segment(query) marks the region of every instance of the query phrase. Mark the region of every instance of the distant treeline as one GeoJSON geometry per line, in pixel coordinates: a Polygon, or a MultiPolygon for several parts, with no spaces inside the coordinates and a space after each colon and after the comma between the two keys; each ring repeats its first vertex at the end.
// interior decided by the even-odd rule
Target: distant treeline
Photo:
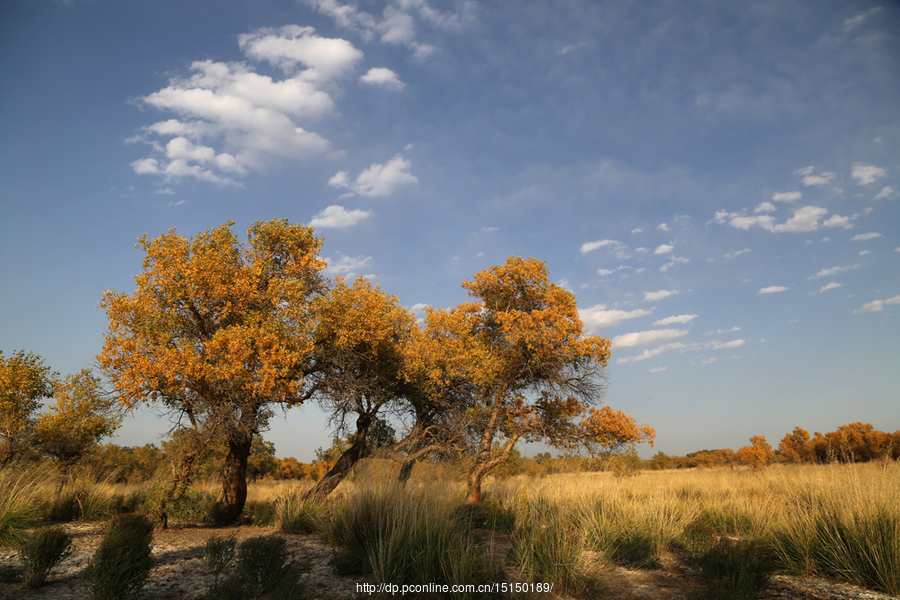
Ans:
{"type": "MultiPolygon", "coordinates": [[[[548,452],[525,458],[515,449],[509,459],[495,474],[501,478],[520,474],[538,477],[558,473],[588,472],[611,470],[618,474],[629,474],[644,468],[650,470],[746,466],[761,468],[777,462],[786,463],[866,462],[873,460],[900,459],[900,431],[889,433],[878,431],[869,423],[854,423],[838,427],[834,432],[811,434],[799,427],[783,437],[776,450],[761,435],[751,438],[751,444],[735,451],[731,449],[701,450],[682,456],[670,456],[660,451],[649,460],[640,460],[632,448],[616,454],[606,453],[595,457],[567,454],[554,457],[548,452]]],[[[153,444],[131,447],[108,444],[99,447],[84,460],[84,465],[100,478],[119,483],[139,483],[169,473],[179,452],[179,439],[177,435],[171,440],[162,442],[160,448],[153,444]]],[[[277,458],[273,444],[255,435],[248,463],[248,477],[253,480],[320,480],[350,443],[346,440],[337,440],[329,449],[319,449],[312,463],[303,463],[292,457],[277,458]]],[[[196,472],[197,479],[217,478],[227,451],[224,444],[206,451],[196,472]]],[[[445,458],[426,463],[432,469],[438,464],[447,477],[465,477],[467,457],[445,458]]]]}

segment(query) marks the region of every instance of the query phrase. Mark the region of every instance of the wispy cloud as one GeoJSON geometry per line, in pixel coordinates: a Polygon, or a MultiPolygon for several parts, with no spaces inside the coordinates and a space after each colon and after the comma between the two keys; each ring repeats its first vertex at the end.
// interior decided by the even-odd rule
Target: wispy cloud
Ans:
{"type": "Polygon", "coordinates": [[[761,288],[757,294],[766,294],[777,293],[785,291],[789,289],[789,287],[783,286],[768,286],[770,287],[761,288]]]}
{"type": "Polygon", "coordinates": [[[613,348],[622,348],[648,345],[684,336],[688,334],[690,330],[682,329],[660,329],[656,330],[651,330],[634,332],[614,337],[612,342],[613,348]]]}
{"type": "Polygon", "coordinates": [[[624,244],[615,240],[605,239],[597,241],[584,243],[580,249],[580,253],[583,255],[603,247],[620,247],[624,244]]]}
{"type": "Polygon", "coordinates": [[[674,290],[661,290],[654,292],[644,292],[644,297],[643,301],[648,302],[657,301],[668,297],[677,294],[678,292],[674,290]]]}
{"type": "Polygon", "coordinates": [[[873,232],[869,232],[871,233],[859,234],[851,238],[851,241],[867,241],[883,237],[883,235],[879,233],[873,232]]]}
{"type": "Polygon", "coordinates": [[[829,290],[834,289],[841,288],[842,284],[835,282],[832,281],[821,288],[818,292],[818,293],[822,293],[829,290]]]}
{"type": "Polygon", "coordinates": [[[822,172],[818,174],[814,174],[815,166],[809,166],[795,172],[803,177],[801,180],[804,186],[821,186],[829,184],[837,174],[833,172],[822,172]]]}
{"type": "Polygon", "coordinates": [[[807,278],[810,280],[823,277],[827,277],[831,276],[848,271],[858,269],[863,265],[857,264],[846,266],[837,266],[830,268],[820,270],[818,273],[807,278]]]}
{"type": "Polygon", "coordinates": [[[821,227],[832,228],[846,228],[853,227],[850,223],[851,217],[836,215],[822,222],[819,221],[829,212],[826,208],[813,206],[805,206],[795,210],[792,217],[782,223],[778,223],[773,215],[766,214],[748,215],[743,212],[731,212],[724,210],[717,211],[713,219],[716,223],[723,224],[727,223],[733,227],[746,230],[756,226],[774,233],[800,233],[813,231],[821,227]]]}
{"type": "Polygon", "coordinates": [[[685,315],[680,315],[668,317],[661,319],[657,321],[652,324],[654,326],[665,326],[677,324],[686,324],[694,319],[699,315],[691,314],[683,314],[685,315]]]}
{"type": "Polygon", "coordinates": [[[653,312],[653,308],[648,310],[638,309],[630,311],[626,311],[613,309],[606,309],[606,306],[601,304],[587,309],[579,310],[579,316],[588,328],[590,330],[595,332],[604,328],[619,326],[625,320],[637,318],[649,315],[653,312]]]}
{"type": "Polygon", "coordinates": [[[853,165],[851,176],[856,180],[859,185],[866,185],[874,182],[887,175],[885,169],[879,167],[858,162],[853,165]]]}
{"type": "Polygon", "coordinates": [[[334,275],[339,275],[350,278],[357,274],[371,263],[372,256],[361,256],[355,257],[341,256],[337,261],[327,257],[324,259],[327,265],[325,272],[334,275]]]}
{"type": "Polygon", "coordinates": [[[865,304],[860,308],[852,312],[855,313],[872,313],[884,311],[886,306],[900,304],[900,295],[884,300],[876,300],[865,304]]]}
{"type": "Polygon", "coordinates": [[[646,360],[660,355],[668,351],[681,349],[685,348],[685,344],[678,342],[663,344],[652,349],[645,349],[641,354],[629,357],[624,357],[617,360],[617,364],[624,364],[646,360]]]}

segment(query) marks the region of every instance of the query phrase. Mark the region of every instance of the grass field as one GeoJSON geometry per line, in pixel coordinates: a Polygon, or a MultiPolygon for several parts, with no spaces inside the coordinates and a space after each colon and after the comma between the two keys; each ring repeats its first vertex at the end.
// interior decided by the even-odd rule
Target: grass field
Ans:
{"type": "MultiPolygon", "coordinates": [[[[673,550],[689,557],[710,581],[707,598],[724,597],[715,585],[745,585],[747,589],[728,592],[733,597],[753,597],[753,585],[765,585],[765,577],[756,582],[752,573],[780,572],[827,577],[898,595],[900,590],[900,463],[776,466],[760,471],[742,469],[645,471],[634,477],[616,477],[609,472],[553,475],[542,478],[517,477],[487,481],[485,499],[478,505],[464,505],[465,482],[443,478],[441,469],[418,468],[407,487],[398,488],[387,465],[370,465],[340,487],[328,503],[301,500],[310,482],[274,482],[251,484],[246,513],[251,522],[271,525],[286,533],[321,533],[342,550],[333,568],[379,581],[467,583],[494,580],[506,569],[526,581],[551,583],[568,594],[589,596],[604,585],[597,564],[619,564],[642,569],[659,568],[662,553],[673,550]],[[485,533],[494,532],[507,546],[504,559],[485,546],[485,533]],[[716,570],[724,570],[724,584],[713,578],[716,570]]],[[[52,471],[0,471],[0,544],[17,545],[32,527],[49,520],[101,520],[121,511],[144,510],[153,502],[153,485],[125,486],[78,482],[54,501],[52,471]]],[[[212,482],[196,486],[169,519],[203,522],[213,508],[218,487],[212,482]]]]}

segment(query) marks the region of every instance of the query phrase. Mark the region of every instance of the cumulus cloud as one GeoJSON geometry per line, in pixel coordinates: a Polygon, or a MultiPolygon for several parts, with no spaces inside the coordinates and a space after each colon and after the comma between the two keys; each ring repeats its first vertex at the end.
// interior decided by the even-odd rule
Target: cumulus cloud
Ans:
{"type": "Polygon", "coordinates": [[[818,293],[822,293],[829,290],[833,289],[837,289],[843,286],[839,283],[835,282],[832,281],[821,288],[818,292],[818,293]]]}
{"type": "Polygon", "coordinates": [[[337,261],[327,257],[323,258],[327,264],[325,272],[334,275],[340,275],[349,278],[359,273],[361,269],[368,266],[372,259],[372,256],[361,256],[355,257],[341,256],[337,261]]]}
{"type": "Polygon", "coordinates": [[[665,272],[671,267],[683,264],[690,262],[689,259],[682,257],[671,257],[669,261],[658,270],[661,272],[665,272]]]}
{"type": "Polygon", "coordinates": [[[669,226],[666,223],[662,223],[657,226],[657,229],[662,231],[666,231],[666,232],[670,230],[669,226]]]}
{"type": "Polygon", "coordinates": [[[833,180],[836,175],[834,172],[824,172],[814,175],[814,166],[809,166],[795,172],[802,176],[802,183],[806,186],[821,186],[829,184],[833,180]]]}
{"type": "Polygon", "coordinates": [[[129,142],[142,141],[152,148],[151,156],[131,163],[136,173],[162,176],[168,181],[187,177],[218,184],[235,184],[234,177],[260,170],[281,159],[295,160],[327,152],[331,146],[325,138],[300,126],[300,122],[311,122],[335,110],[335,103],[326,88],[353,71],[362,58],[362,52],[345,40],[319,37],[313,28],[289,25],[278,29],[262,28],[238,37],[239,46],[248,60],[268,63],[282,70],[285,76],[282,80],[258,73],[254,65],[244,62],[194,61],[190,67],[191,76],[171,78],[166,87],[136,100],[141,104],[176,116],[144,127],[139,135],[129,138],[129,142]]]}
{"type": "Polygon", "coordinates": [[[579,310],[579,316],[589,330],[595,332],[603,328],[619,326],[624,320],[642,317],[651,314],[654,309],[647,310],[639,309],[631,311],[626,311],[613,309],[608,310],[605,305],[600,304],[587,309],[579,310]]]}
{"type": "Polygon", "coordinates": [[[673,245],[663,244],[655,248],[654,255],[662,255],[671,253],[675,247],[673,245]]]}
{"type": "Polygon", "coordinates": [[[666,326],[676,324],[686,324],[694,319],[699,315],[693,315],[683,314],[685,315],[680,315],[668,317],[658,320],[651,325],[655,326],[666,326]]]}
{"type": "Polygon", "coordinates": [[[859,234],[851,238],[851,241],[866,241],[883,237],[883,235],[879,233],[873,232],[869,232],[871,233],[859,234]]]}
{"type": "Polygon", "coordinates": [[[761,288],[757,294],[766,294],[777,293],[785,291],[790,288],[783,286],[768,286],[770,287],[761,288]]]}
{"type": "Polygon", "coordinates": [[[333,205],[324,209],[315,216],[309,224],[315,228],[345,228],[350,227],[369,217],[371,213],[370,211],[356,210],[346,210],[343,206],[337,205],[333,205]]]}
{"type": "Polygon", "coordinates": [[[731,212],[723,210],[716,211],[713,221],[722,224],[726,223],[736,228],[747,230],[753,227],[758,227],[774,233],[800,233],[813,231],[821,227],[842,227],[847,228],[852,226],[849,222],[851,218],[835,215],[823,222],[819,222],[828,212],[826,208],[813,206],[805,206],[795,210],[792,217],[782,223],[778,223],[773,215],[748,215],[742,212],[731,212]]]}
{"type": "Polygon", "coordinates": [[[623,348],[649,345],[687,335],[689,331],[685,329],[658,329],[656,330],[651,330],[635,332],[617,336],[612,340],[613,347],[623,348]]]}
{"type": "Polygon", "coordinates": [[[617,360],[617,364],[624,364],[646,360],[660,355],[667,351],[686,348],[684,344],[680,342],[674,342],[672,343],[663,344],[652,349],[645,349],[641,354],[629,357],[624,357],[617,360]]]}
{"type": "Polygon", "coordinates": [[[670,296],[679,293],[674,290],[660,290],[655,292],[644,292],[644,302],[660,300],[670,296]]]}
{"type": "Polygon", "coordinates": [[[864,304],[861,308],[854,311],[854,313],[872,313],[884,311],[886,306],[900,304],[900,295],[884,300],[877,300],[864,304]]]}
{"type": "Polygon", "coordinates": [[[886,186],[872,199],[879,200],[891,198],[897,195],[893,188],[890,186],[886,186]]]}
{"type": "Polygon", "coordinates": [[[412,163],[399,154],[385,164],[374,164],[370,166],[357,176],[355,180],[350,179],[347,172],[343,171],[336,173],[328,182],[332,187],[346,188],[354,193],[369,197],[386,196],[392,193],[397,186],[415,183],[419,180],[409,172],[412,163]]]}
{"type": "Polygon", "coordinates": [[[853,166],[851,176],[856,180],[859,185],[866,185],[874,182],[887,175],[885,169],[875,166],[857,162],[853,166]]]}
{"type": "Polygon", "coordinates": [[[802,198],[802,193],[798,191],[792,192],[781,192],[773,194],[772,200],[776,202],[783,202],[787,203],[794,202],[802,198]]]}
{"type": "Polygon", "coordinates": [[[460,30],[466,22],[472,20],[472,3],[463,3],[460,12],[443,12],[433,8],[424,0],[398,0],[386,6],[379,17],[360,10],[354,5],[341,3],[336,0],[304,0],[304,2],[322,14],[333,18],[338,26],[358,33],[365,41],[377,40],[384,44],[404,46],[411,50],[415,59],[424,60],[438,49],[432,45],[417,40],[416,19],[431,26],[446,30],[460,30]]]}
{"type": "Polygon", "coordinates": [[[362,82],[373,86],[382,87],[388,89],[399,90],[404,88],[405,84],[401,81],[397,73],[387,68],[377,67],[371,69],[358,79],[362,82]]]}
{"type": "Polygon", "coordinates": [[[755,214],[762,213],[766,213],[773,212],[777,210],[776,206],[770,202],[761,202],[753,211],[755,214]]]}

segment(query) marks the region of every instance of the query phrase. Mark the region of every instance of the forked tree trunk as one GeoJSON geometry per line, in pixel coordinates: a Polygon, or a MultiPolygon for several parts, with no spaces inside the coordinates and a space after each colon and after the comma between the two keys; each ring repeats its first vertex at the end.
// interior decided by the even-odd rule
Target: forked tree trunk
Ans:
{"type": "Polygon", "coordinates": [[[225,461],[223,471],[223,488],[222,501],[219,516],[223,523],[233,523],[240,515],[245,505],[247,496],[247,466],[252,444],[252,435],[249,431],[246,435],[241,434],[236,439],[228,438],[228,445],[229,451],[225,461]]]}

